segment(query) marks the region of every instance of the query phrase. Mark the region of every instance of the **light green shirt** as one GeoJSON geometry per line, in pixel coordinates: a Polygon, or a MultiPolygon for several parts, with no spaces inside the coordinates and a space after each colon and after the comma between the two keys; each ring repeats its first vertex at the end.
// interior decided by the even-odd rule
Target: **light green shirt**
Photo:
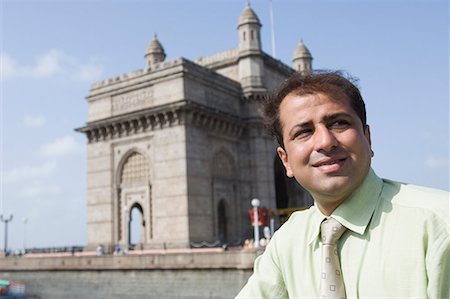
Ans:
{"type": "MultiPolygon", "coordinates": [[[[379,179],[371,169],[363,184],[333,212],[332,216],[348,228],[339,241],[338,249],[347,298],[428,298],[449,299],[450,271],[449,210],[449,193],[447,192],[379,179]]],[[[294,213],[290,218],[274,235],[264,253],[255,260],[254,273],[236,298],[318,298],[321,262],[320,222],[326,217],[314,206],[307,210],[294,213]]]]}

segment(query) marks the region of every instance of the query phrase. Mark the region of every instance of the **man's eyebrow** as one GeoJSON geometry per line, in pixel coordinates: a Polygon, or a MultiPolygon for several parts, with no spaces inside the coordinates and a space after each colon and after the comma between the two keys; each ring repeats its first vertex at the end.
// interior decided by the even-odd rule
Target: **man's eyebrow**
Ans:
{"type": "Polygon", "coordinates": [[[296,124],[292,127],[288,133],[288,136],[292,136],[293,132],[297,129],[300,129],[307,128],[311,127],[311,121],[307,121],[300,123],[296,124]]]}
{"type": "Polygon", "coordinates": [[[339,113],[334,113],[324,116],[324,121],[327,122],[333,121],[340,118],[349,118],[353,117],[348,113],[342,112],[337,112],[339,113]]]}
{"type": "MultiPolygon", "coordinates": [[[[336,113],[332,113],[328,115],[324,116],[324,122],[328,123],[329,122],[335,121],[337,119],[343,118],[347,119],[353,117],[348,113],[342,112],[338,112],[336,113]]],[[[311,126],[312,121],[307,121],[299,123],[295,124],[290,130],[289,129],[288,136],[292,136],[292,135],[296,129],[310,128],[311,126]]]]}

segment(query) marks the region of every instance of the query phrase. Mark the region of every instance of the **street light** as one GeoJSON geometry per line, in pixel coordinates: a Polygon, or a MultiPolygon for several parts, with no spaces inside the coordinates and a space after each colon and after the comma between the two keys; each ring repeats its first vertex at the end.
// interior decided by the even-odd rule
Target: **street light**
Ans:
{"type": "Polygon", "coordinates": [[[4,252],[6,257],[7,255],[7,230],[8,222],[12,221],[13,217],[13,216],[11,213],[8,219],[7,219],[2,216],[4,215],[0,215],[0,221],[4,222],[5,224],[5,232],[4,247],[4,252]]]}
{"type": "Polygon", "coordinates": [[[24,250],[23,252],[25,255],[26,251],[26,225],[28,221],[28,218],[24,217],[23,219],[22,217],[22,221],[24,224],[24,230],[23,245],[23,250],[24,250]]]}
{"type": "Polygon", "coordinates": [[[258,220],[259,222],[258,215],[258,208],[260,205],[260,200],[256,198],[254,198],[253,200],[252,198],[251,205],[253,206],[254,220],[254,247],[257,248],[259,247],[259,229],[258,220]]]}

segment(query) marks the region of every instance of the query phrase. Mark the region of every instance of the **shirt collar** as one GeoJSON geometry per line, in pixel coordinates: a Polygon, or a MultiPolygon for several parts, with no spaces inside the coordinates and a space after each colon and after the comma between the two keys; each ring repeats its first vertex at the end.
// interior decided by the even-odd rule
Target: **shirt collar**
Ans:
{"type": "Polygon", "coordinates": [[[314,210],[312,217],[311,228],[311,234],[308,241],[308,245],[311,245],[317,238],[320,232],[320,226],[324,218],[326,218],[316,206],[315,206],[311,208],[315,209],[314,210]]]}
{"type": "MultiPolygon", "coordinates": [[[[342,203],[334,211],[331,216],[337,220],[348,229],[353,231],[361,235],[364,234],[377,205],[380,197],[383,183],[381,179],[376,175],[374,171],[370,168],[366,177],[360,186],[342,203]]],[[[316,239],[320,232],[320,225],[325,217],[316,206],[314,211],[311,234],[308,244],[311,244],[316,239]]]]}
{"type": "Polygon", "coordinates": [[[383,184],[382,180],[378,177],[372,169],[370,169],[368,174],[361,185],[352,193],[352,195],[336,208],[332,215],[338,221],[349,229],[361,235],[365,232],[367,226],[374,212],[379,200],[383,184]]]}

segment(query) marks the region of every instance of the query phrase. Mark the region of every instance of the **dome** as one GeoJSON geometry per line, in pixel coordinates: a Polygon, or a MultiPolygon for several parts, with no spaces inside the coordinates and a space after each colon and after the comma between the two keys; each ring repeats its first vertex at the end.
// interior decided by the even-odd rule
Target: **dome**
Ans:
{"type": "Polygon", "coordinates": [[[295,51],[293,57],[294,60],[300,58],[307,58],[312,59],[312,56],[310,52],[306,46],[304,45],[303,40],[298,44],[298,46],[295,51]]]}
{"type": "Polygon", "coordinates": [[[154,65],[152,64],[163,62],[165,59],[166,55],[163,48],[161,44],[158,40],[156,34],[155,34],[153,39],[149,45],[146,53],[144,56],[146,60],[147,66],[154,65]]]}
{"type": "Polygon", "coordinates": [[[261,24],[258,17],[251,7],[249,3],[247,3],[246,7],[245,7],[240,16],[238,26],[245,24],[252,23],[256,24],[261,25],[261,24]]]}
{"type": "Polygon", "coordinates": [[[147,49],[147,53],[145,54],[155,54],[157,53],[166,55],[165,54],[164,49],[161,44],[157,38],[156,34],[155,34],[153,39],[149,45],[147,49]]]}

